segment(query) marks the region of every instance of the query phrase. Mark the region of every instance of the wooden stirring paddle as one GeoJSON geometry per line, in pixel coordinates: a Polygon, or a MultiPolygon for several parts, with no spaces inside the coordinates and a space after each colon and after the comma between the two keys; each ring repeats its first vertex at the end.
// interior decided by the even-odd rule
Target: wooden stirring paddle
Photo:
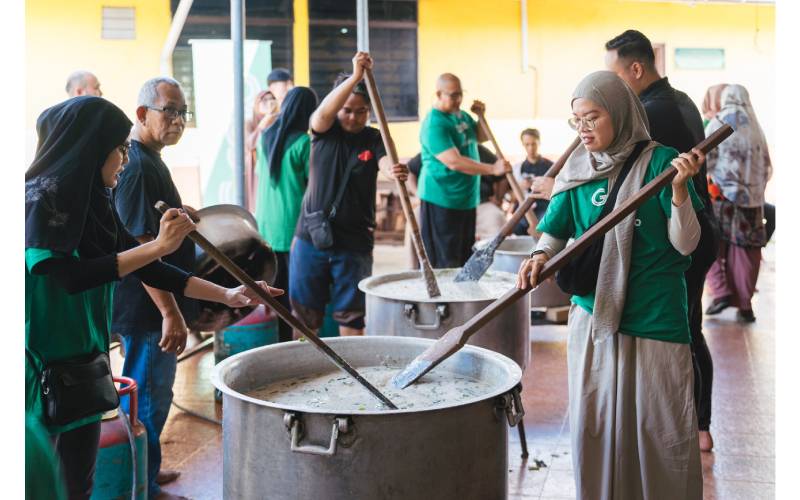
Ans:
{"type": "MultiPolygon", "coordinates": [[[[440,363],[463,347],[471,336],[515,301],[531,291],[527,288],[523,289],[513,288],[484,309],[463,325],[451,329],[441,337],[430,347],[416,358],[401,372],[394,377],[392,382],[395,387],[404,388],[412,384],[440,363]]],[[[595,240],[601,237],[669,183],[678,171],[671,165],[630,198],[626,200],[600,221],[594,225],[571,245],[546,262],[539,274],[538,279],[539,283],[551,277],[569,261],[580,253],[595,240]]],[[[708,153],[734,132],[729,125],[724,125],[696,147],[704,153],[708,153]]]]}
{"type": "MultiPolygon", "coordinates": [[[[475,251],[456,276],[453,282],[479,281],[492,264],[495,252],[506,238],[511,234],[523,215],[530,210],[535,198],[531,195],[526,198],[490,243],[475,251]]],[[[556,163],[551,166],[544,175],[552,178],[556,176],[580,142],[581,138],[577,137],[556,163]]]]}
{"type": "MultiPolygon", "coordinates": [[[[411,205],[405,182],[395,179],[396,185],[400,193],[401,204],[406,220],[411,226],[412,239],[426,285],[427,292],[430,298],[439,297],[441,293],[422,241],[418,224],[411,205]]],[[[391,136],[379,92],[371,69],[367,68],[365,72],[365,78],[369,95],[375,113],[386,152],[394,165],[399,164],[399,159],[394,141],[391,136]]]]}
{"type": "MultiPolygon", "coordinates": [[[[228,272],[265,302],[267,306],[274,310],[279,317],[294,328],[302,333],[309,341],[338,367],[351,376],[361,385],[391,409],[398,409],[390,400],[364,378],[349,364],[311,330],[261,287],[236,264],[207,239],[197,231],[193,231],[187,236],[193,241],[228,272]]],[[[170,208],[164,201],[158,201],[154,206],[162,214],[170,208]]]]}

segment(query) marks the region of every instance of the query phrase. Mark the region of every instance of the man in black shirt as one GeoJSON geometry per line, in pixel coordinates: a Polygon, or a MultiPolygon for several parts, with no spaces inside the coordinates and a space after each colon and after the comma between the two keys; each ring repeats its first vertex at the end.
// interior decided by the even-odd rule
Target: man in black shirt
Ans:
{"type": "MultiPolygon", "coordinates": [[[[548,159],[543,157],[539,154],[540,138],[540,134],[537,129],[527,128],[521,132],[520,139],[523,146],[526,152],[526,158],[521,162],[513,166],[514,175],[520,184],[520,186],[526,193],[532,191],[533,184],[537,178],[542,177],[554,163],[548,159]]],[[[537,199],[534,206],[534,212],[538,220],[542,219],[549,204],[549,199],[537,199]]],[[[527,235],[529,227],[527,219],[523,218],[514,230],[514,234],[521,235],[527,235]]]]}
{"type": "Polygon", "coordinates": [[[371,275],[375,222],[375,209],[378,168],[382,169],[387,176],[403,180],[407,178],[408,168],[401,164],[393,165],[385,151],[380,133],[377,129],[367,126],[370,110],[369,97],[363,82],[364,68],[372,68],[372,60],[366,52],[358,52],[353,59],[353,75],[341,75],[330,92],[311,117],[312,141],[309,170],[309,183],[304,197],[290,258],[290,297],[294,315],[312,329],[318,329],[323,322],[325,306],[330,302],[342,335],[362,335],[364,327],[365,295],[358,288],[358,281],[371,275]],[[309,215],[321,211],[331,228],[333,242],[330,247],[311,237],[320,228],[309,215]],[[333,207],[341,186],[344,190],[338,205],[333,207]]]}
{"type": "MultiPolygon", "coordinates": [[[[661,77],[656,69],[654,51],[648,38],[637,30],[628,30],[606,43],[605,65],[626,82],[639,97],[647,115],[651,137],[662,144],[677,149],[679,153],[686,152],[704,139],[702,119],[698,109],[687,95],[671,87],[666,77],[661,77]]],[[[701,228],[701,237],[696,249],[692,254],[692,264],[685,274],[689,323],[692,340],[692,350],[694,361],[695,399],[698,415],[700,446],[701,451],[711,451],[713,443],[709,430],[711,414],[711,386],[713,378],[713,366],[711,356],[702,333],[702,295],[706,275],[716,256],[718,242],[707,184],[705,162],[693,180],[695,189],[705,206],[697,215],[701,228]]]]}
{"type": "MultiPolygon", "coordinates": [[[[148,437],[148,498],[160,499],[182,498],[161,490],[160,485],[178,478],[178,471],[160,470],[161,454],[159,438],[169,412],[176,369],[176,355],[183,351],[187,338],[187,322],[192,321],[198,313],[197,301],[147,286],[132,274],[122,279],[114,295],[112,331],[121,334],[125,347],[123,374],[137,381],[139,398],[139,418],[146,428],[148,437]]],[[[171,78],[155,78],[146,82],[140,91],[128,162],[120,177],[114,196],[115,205],[125,228],[142,244],[157,237],[160,218],[153,205],[161,199],[172,207],[182,207],[181,198],[160,153],[164,146],[176,144],[182,135],[187,117],[187,106],[179,83],[171,78]]],[[[164,257],[164,261],[191,272],[194,268],[195,250],[193,242],[187,238],[176,252],[164,257]]],[[[126,397],[123,406],[128,411],[126,397]]]]}

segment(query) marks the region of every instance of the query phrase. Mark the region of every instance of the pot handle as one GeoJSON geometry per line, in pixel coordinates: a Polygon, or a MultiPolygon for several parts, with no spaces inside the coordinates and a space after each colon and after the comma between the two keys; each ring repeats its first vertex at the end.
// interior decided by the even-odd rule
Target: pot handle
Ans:
{"type": "Polygon", "coordinates": [[[416,319],[418,311],[415,304],[408,303],[404,305],[404,314],[407,320],[411,323],[413,327],[419,330],[438,330],[441,328],[442,320],[447,317],[447,304],[438,304],[436,307],[436,320],[431,324],[426,325],[417,323],[416,319]]]}
{"type": "Polygon", "coordinates": [[[509,426],[514,427],[522,421],[525,413],[521,398],[521,384],[519,384],[508,392],[500,396],[499,409],[505,411],[509,426]]]}
{"type": "Polygon", "coordinates": [[[345,417],[336,417],[332,425],[330,442],[327,448],[322,446],[314,445],[300,445],[302,423],[298,415],[287,411],[284,415],[284,423],[289,431],[291,436],[291,443],[290,448],[292,452],[304,453],[323,456],[332,456],[336,454],[339,433],[347,433],[349,428],[348,419],[345,417]]]}

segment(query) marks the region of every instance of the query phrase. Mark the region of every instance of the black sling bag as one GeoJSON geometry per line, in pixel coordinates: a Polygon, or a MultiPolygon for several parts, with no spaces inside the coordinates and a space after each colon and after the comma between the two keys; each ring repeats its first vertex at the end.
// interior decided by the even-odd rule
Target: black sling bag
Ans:
{"type": "MultiPolygon", "coordinates": [[[[605,237],[597,239],[556,273],[556,283],[566,294],[582,296],[594,292],[596,288],[604,242],[609,233],[605,237]]],[[[607,197],[598,219],[591,225],[593,226],[607,216],[614,208],[619,190],[639,155],[649,141],[640,141],[636,145],[624,164],[614,185],[607,197]]]]}

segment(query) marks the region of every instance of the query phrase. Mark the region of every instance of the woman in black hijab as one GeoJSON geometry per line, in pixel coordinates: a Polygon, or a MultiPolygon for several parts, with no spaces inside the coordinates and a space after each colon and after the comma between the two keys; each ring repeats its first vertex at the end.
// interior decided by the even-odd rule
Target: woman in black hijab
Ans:
{"type": "MultiPolygon", "coordinates": [[[[154,241],[141,245],[125,231],[111,202],[110,191],[116,184],[126,158],[131,123],[119,108],[102,98],[84,96],[68,100],[44,111],[37,121],[39,140],[34,161],[26,173],[25,259],[26,263],[26,412],[42,422],[51,436],[59,458],[70,499],[90,497],[100,431],[100,413],[64,423],[54,423],[44,407],[41,380],[43,370],[55,363],[82,362],[108,351],[111,300],[115,281],[132,272],[150,286],[200,299],[222,302],[234,308],[252,304],[256,297],[243,287],[227,289],[197,278],[157,259],[174,251],[195,226],[185,213],[177,209],[168,210],[161,219],[158,237],[154,241]]],[[[274,296],[283,292],[269,289],[274,296]]]]}
{"type": "MultiPolygon", "coordinates": [[[[305,87],[295,87],[288,92],[281,108],[281,112],[276,122],[263,132],[258,151],[256,170],[258,177],[258,183],[255,214],[260,233],[276,253],[278,260],[278,270],[275,282],[276,287],[287,289],[289,281],[289,253],[308,180],[310,147],[309,120],[317,105],[317,97],[312,89],[305,87]]],[[[279,327],[279,341],[292,340],[292,328],[281,320],[279,327]]],[[[287,293],[280,301],[291,310],[287,293]]]]}

